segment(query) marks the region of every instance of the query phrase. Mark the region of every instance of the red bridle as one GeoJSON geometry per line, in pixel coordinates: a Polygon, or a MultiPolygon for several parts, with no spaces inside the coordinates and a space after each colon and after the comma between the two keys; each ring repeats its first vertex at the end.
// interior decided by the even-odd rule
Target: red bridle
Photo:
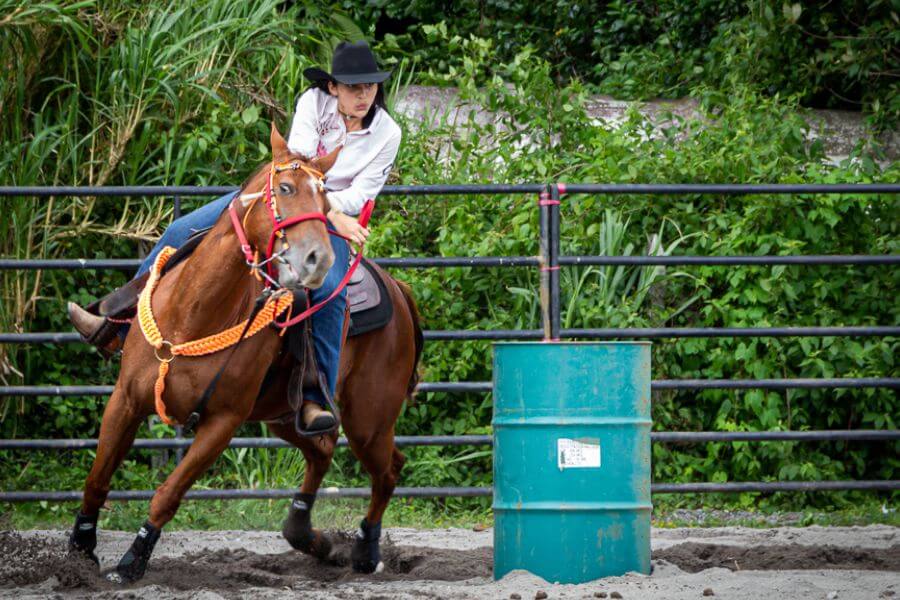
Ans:
{"type": "MultiPolygon", "coordinates": [[[[307,212],[285,219],[279,213],[276,199],[273,195],[272,190],[275,173],[287,170],[302,170],[315,179],[320,191],[323,186],[324,173],[296,161],[276,165],[274,161],[268,176],[264,190],[265,201],[272,224],[272,229],[266,249],[264,261],[257,263],[257,256],[247,237],[246,233],[232,201],[228,208],[233,227],[237,235],[247,263],[253,271],[258,271],[263,264],[266,269],[265,286],[268,291],[277,284],[273,260],[289,249],[288,241],[284,233],[285,229],[301,222],[317,219],[327,225],[327,216],[320,212],[307,212]],[[282,249],[278,255],[272,255],[276,239],[281,239],[282,249]]],[[[279,328],[286,328],[299,322],[316,312],[340,293],[347,284],[361,261],[363,254],[363,244],[358,244],[355,257],[347,272],[333,292],[326,299],[284,322],[273,322],[279,328]]],[[[369,198],[364,205],[358,220],[361,225],[366,226],[374,207],[374,201],[369,198]]],[[[328,233],[345,239],[349,243],[353,243],[349,238],[331,229],[325,229],[328,233]]],[[[247,213],[254,208],[252,204],[247,213]]]]}

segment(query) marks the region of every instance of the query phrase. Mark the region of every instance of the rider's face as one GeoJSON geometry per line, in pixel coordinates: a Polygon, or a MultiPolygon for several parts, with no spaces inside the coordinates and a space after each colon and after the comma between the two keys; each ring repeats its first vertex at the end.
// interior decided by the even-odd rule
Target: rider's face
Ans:
{"type": "Polygon", "coordinates": [[[340,83],[328,82],[329,92],[338,99],[339,110],[345,115],[361,119],[366,116],[372,105],[375,99],[378,85],[374,83],[362,83],[350,85],[340,83]]]}

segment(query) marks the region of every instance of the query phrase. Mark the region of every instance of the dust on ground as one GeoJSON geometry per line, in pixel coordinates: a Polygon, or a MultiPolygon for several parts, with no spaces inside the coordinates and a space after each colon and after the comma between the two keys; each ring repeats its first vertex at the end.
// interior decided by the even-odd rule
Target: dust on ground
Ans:
{"type": "MultiPolygon", "coordinates": [[[[123,598],[162,600],[170,598],[287,598],[302,595],[311,598],[508,598],[514,593],[527,600],[543,592],[550,598],[589,598],[617,592],[624,598],[700,598],[705,593],[730,598],[790,597],[795,598],[900,598],[900,529],[884,526],[836,528],[779,528],[766,530],[734,528],[653,530],[653,575],[630,574],[577,585],[552,584],[524,571],[513,572],[497,582],[492,580],[491,531],[392,529],[382,538],[383,572],[375,575],[353,574],[349,558],[353,540],[349,532],[328,532],[336,548],[330,560],[322,562],[291,550],[276,532],[209,532],[187,531],[164,533],[144,580],[122,589],[104,581],[91,561],[66,557],[66,531],[0,532],[0,597],[123,598]]],[[[134,537],[128,532],[100,532],[98,551],[103,571],[111,569],[134,537]]]]}

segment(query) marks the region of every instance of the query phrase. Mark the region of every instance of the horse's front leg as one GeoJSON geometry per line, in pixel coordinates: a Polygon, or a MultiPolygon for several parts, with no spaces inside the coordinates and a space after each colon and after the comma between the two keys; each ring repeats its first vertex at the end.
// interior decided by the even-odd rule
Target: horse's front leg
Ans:
{"type": "Polygon", "coordinates": [[[311,522],[311,513],[319,487],[331,463],[337,439],[337,433],[310,438],[297,435],[293,424],[267,423],[268,429],[286,441],[297,447],[303,452],[306,463],[304,478],[299,491],[294,497],[290,506],[287,517],[283,525],[282,534],[294,549],[321,559],[326,559],[330,555],[332,544],[322,531],[313,528],[311,522]]]}
{"type": "Polygon", "coordinates": [[[122,558],[114,571],[107,574],[107,579],[116,583],[129,583],[140,579],[143,575],[155,545],[159,538],[163,526],[173,518],[185,494],[198,477],[204,472],[227,447],[237,428],[244,420],[242,416],[233,413],[207,414],[198,427],[195,439],[184,458],[161,486],[157,490],[151,502],[149,518],[140,529],[131,547],[122,558]]]}
{"type": "Polygon", "coordinates": [[[117,384],[104,411],[100,431],[97,450],[93,464],[85,483],[82,505],[69,540],[69,550],[85,555],[99,565],[99,561],[94,553],[97,542],[97,534],[96,527],[100,509],[108,496],[111,478],[132,445],[139,425],[146,412],[141,410],[140,403],[129,397],[123,392],[122,386],[117,384]]]}

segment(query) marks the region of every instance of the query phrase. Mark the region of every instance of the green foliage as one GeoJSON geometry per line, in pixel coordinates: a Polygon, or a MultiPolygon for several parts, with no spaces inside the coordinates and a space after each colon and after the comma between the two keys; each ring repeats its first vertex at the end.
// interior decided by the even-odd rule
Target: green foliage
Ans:
{"type": "MultiPolygon", "coordinates": [[[[300,73],[335,37],[348,35],[326,12],[311,7],[206,0],[189,5],[61,3],[25,19],[25,2],[7,2],[20,20],[0,26],[1,42],[18,56],[14,69],[0,77],[0,98],[9,109],[0,125],[0,168],[6,184],[237,184],[266,157],[270,115],[285,129],[296,96],[305,86],[300,73]]],[[[722,86],[703,78],[688,81],[702,102],[698,121],[671,114],[662,132],[634,110],[616,127],[593,123],[586,115],[587,82],[558,82],[562,61],[505,37],[449,28],[439,10],[412,35],[424,35],[428,45],[408,53],[399,35],[380,42],[401,68],[394,91],[411,80],[457,85],[462,106],[437,109],[412,123],[397,115],[405,134],[393,181],[406,184],[562,181],[706,183],[897,182],[900,170],[860,150],[837,165],[826,161],[820,144],[811,144],[799,109],[804,93],[772,92],[738,77],[722,86]]],[[[778,254],[895,254],[899,251],[896,200],[886,196],[597,195],[567,195],[561,208],[563,254],[751,255],[778,254]]],[[[565,324],[570,327],[880,325],[897,323],[898,271],[883,267],[787,266],[658,268],[584,267],[563,270],[565,324]]],[[[380,197],[367,252],[374,256],[535,256],[538,252],[538,223],[533,196],[380,197]]],[[[895,338],[696,338],[655,342],[653,378],[756,378],[897,376],[895,338]]],[[[899,404],[890,390],[834,390],[665,392],[654,395],[654,427],[660,430],[729,430],[894,428],[899,404]]],[[[171,215],[159,199],[49,199],[2,199],[0,255],[19,258],[134,257],[162,230],[171,215]]],[[[897,443],[773,443],[654,447],[654,477],[660,481],[897,478],[897,443]]],[[[539,327],[536,270],[459,268],[395,271],[412,286],[427,329],[511,329],[539,327]]],[[[117,272],[3,272],[1,330],[66,331],[64,301],[87,302],[125,281],[117,272]]],[[[11,384],[106,384],[114,381],[118,365],[103,363],[84,345],[0,348],[0,377],[11,384]]],[[[103,399],[52,397],[6,400],[0,430],[4,437],[96,437],[103,399]]],[[[490,395],[424,393],[400,415],[399,435],[490,433],[490,395]]],[[[197,485],[212,487],[293,487],[302,479],[303,461],[291,450],[230,450],[197,485]]],[[[490,455],[481,448],[409,448],[403,485],[482,485],[490,481],[490,455]]],[[[5,489],[79,488],[91,458],[89,451],[41,455],[5,452],[0,478],[5,489]]],[[[469,381],[490,379],[490,345],[485,342],[432,342],[425,345],[423,381],[469,381]]],[[[597,21],[597,28],[615,29],[622,45],[645,43],[658,18],[632,14],[643,4],[609,3],[623,23],[597,21]]],[[[112,487],[151,489],[169,471],[152,462],[150,452],[135,452],[112,487]]],[[[714,47],[720,30],[672,12],[670,38],[714,47]]],[[[366,485],[360,465],[343,452],[324,485],[366,485]]],[[[835,507],[857,501],[860,494],[775,497],[763,503],[835,507]]],[[[738,20],[761,18],[710,0],[707,8],[738,20]]],[[[172,432],[158,424],[139,434],[158,437],[172,432]]],[[[713,501],[755,504],[758,495],[713,501]]],[[[246,425],[239,435],[260,435],[259,425],[246,425]]],[[[384,14],[406,15],[392,3],[385,3],[384,14]]]]}
{"type": "Polygon", "coordinates": [[[467,1],[449,3],[430,0],[370,2],[363,5],[346,0],[335,4],[355,13],[360,22],[372,24],[374,31],[385,31],[380,49],[391,56],[415,56],[421,64],[445,75],[458,68],[467,45],[490,39],[498,62],[508,61],[525,47],[530,47],[549,63],[557,80],[582,79],[591,89],[625,99],[674,98],[684,97],[700,84],[726,91],[745,84],[769,96],[780,94],[797,95],[804,107],[864,109],[878,128],[888,130],[900,123],[900,53],[900,4],[895,0],[802,3],[783,0],[692,0],[613,1],[557,0],[553,2],[467,1]],[[434,28],[453,29],[442,44],[434,44],[434,28]]]}

